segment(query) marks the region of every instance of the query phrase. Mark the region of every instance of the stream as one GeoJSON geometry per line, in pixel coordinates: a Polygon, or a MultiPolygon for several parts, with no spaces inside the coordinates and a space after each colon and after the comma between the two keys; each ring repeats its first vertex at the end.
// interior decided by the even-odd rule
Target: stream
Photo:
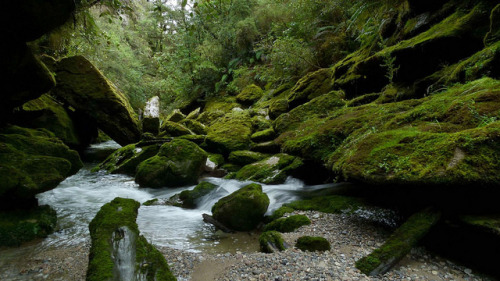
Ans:
{"type": "MultiPolygon", "coordinates": [[[[55,189],[38,195],[39,204],[52,206],[58,213],[58,226],[56,232],[40,242],[39,248],[47,248],[79,245],[89,240],[88,224],[99,210],[101,206],[117,197],[130,198],[142,203],[155,198],[167,198],[184,190],[193,189],[195,185],[179,188],[169,188],[159,189],[139,188],[132,177],[124,175],[106,174],[103,170],[93,174],[90,170],[98,163],[86,163],[84,167],[76,174],[66,179],[55,189]]],[[[219,186],[216,190],[201,199],[197,209],[191,210],[168,206],[141,206],[137,220],[141,234],[145,236],[149,242],[155,245],[194,252],[234,252],[238,250],[258,250],[257,235],[241,234],[229,235],[216,232],[212,226],[203,222],[202,217],[203,213],[211,214],[211,207],[221,198],[250,183],[246,182],[216,178],[206,178],[202,180],[208,181],[219,186]]],[[[262,185],[264,191],[270,197],[270,204],[267,214],[271,213],[285,203],[299,199],[296,191],[312,190],[335,186],[335,184],[308,186],[298,179],[290,178],[283,184],[277,185],[262,185]]],[[[99,145],[94,145],[89,149],[96,150],[114,148],[120,148],[115,142],[107,142],[99,145]]]]}

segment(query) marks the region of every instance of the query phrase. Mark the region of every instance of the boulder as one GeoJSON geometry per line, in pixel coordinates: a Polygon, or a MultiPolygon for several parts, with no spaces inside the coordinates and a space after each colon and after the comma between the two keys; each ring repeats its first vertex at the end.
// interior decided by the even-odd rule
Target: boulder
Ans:
{"type": "Polygon", "coordinates": [[[286,218],[280,218],[271,222],[264,227],[264,231],[276,231],[284,233],[288,232],[292,232],[304,225],[309,225],[312,223],[311,222],[307,216],[303,215],[293,215],[286,218]]]}
{"type": "Polygon", "coordinates": [[[296,243],[295,247],[303,251],[312,251],[310,252],[317,251],[328,251],[332,248],[331,247],[330,243],[325,238],[321,237],[301,236],[303,237],[299,237],[296,243]]]}
{"type": "Polygon", "coordinates": [[[0,195],[1,209],[8,209],[11,207],[18,207],[33,202],[35,195],[54,188],[67,177],[76,173],[83,165],[77,152],[69,149],[63,142],[53,136],[53,134],[45,130],[41,130],[27,129],[15,126],[10,126],[0,130],[0,180],[2,183],[0,186],[0,195]]]}
{"type": "Polygon", "coordinates": [[[311,72],[299,80],[297,83],[290,91],[287,98],[289,108],[292,109],[298,106],[319,96],[327,93],[333,89],[332,81],[332,77],[333,73],[331,69],[320,69],[315,72],[311,72]]]}
{"type": "Polygon", "coordinates": [[[271,119],[275,119],[280,115],[289,111],[289,105],[287,99],[279,99],[275,101],[269,106],[269,116],[271,119]]]}
{"type": "Polygon", "coordinates": [[[101,208],[89,225],[91,244],[86,280],[91,281],[116,280],[146,280],[150,281],[157,280],[172,281],[176,280],[162,254],[153,246],[140,234],[136,221],[140,204],[132,199],[116,198],[114,200],[102,206],[101,208]]]}
{"type": "Polygon", "coordinates": [[[170,121],[164,121],[160,129],[160,136],[165,136],[176,137],[186,135],[191,135],[194,133],[189,130],[189,129],[182,125],[178,123],[170,121]]]}
{"type": "Polygon", "coordinates": [[[255,181],[267,184],[277,184],[284,183],[286,179],[294,170],[299,168],[303,163],[301,159],[296,157],[285,154],[278,154],[258,162],[244,166],[243,168],[236,173],[235,178],[239,180],[248,180],[255,181]]]}
{"type": "Polygon", "coordinates": [[[227,114],[222,118],[220,118],[213,123],[209,128],[206,139],[207,149],[211,152],[219,153],[227,156],[230,152],[238,150],[247,150],[251,146],[252,123],[249,114],[246,112],[233,112],[227,114]]]}
{"type": "Polygon", "coordinates": [[[80,148],[85,146],[87,144],[81,141],[77,126],[68,113],[68,112],[61,103],[57,102],[52,96],[45,94],[39,98],[28,102],[22,106],[23,112],[16,123],[22,126],[32,128],[43,128],[50,131],[67,145],[74,148],[80,148]]]}
{"type": "Polygon", "coordinates": [[[133,176],[135,175],[137,167],[140,163],[156,155],[159,152],[160,146],[155,144],[141,147],[135,144],[131,144],[117,150],[104,160],[104,161],[92,170],[95,171],[103,169],[112,174],[125,174],[133,176]]]}
{"type": "Polygon", "coordinates": [[[262,89],[258,86],[254,84],[253,84],[244,88],[241,93],[236,96],[236,100],[240,103],[246,105],[251,105],[257,101],[262,97],[264,93],[262,89]]]}
{"type": "Polygon", "coordinates": [[[284,241],[281,234],[279,232],[275,231],[266,231],[261,234],[259,238],[259,243],[261,252],[268,253],[273,253],[285,250],[289,246],[284,241]]]}
{"type": "Polygon", "coordinates": [[[270,202],[268,196],[262,192],[262,188],[261,185],[255,184],[250,184],[219,200],[212,208],[213,218],[217,221],[231,229],[239,231],[247,231],[255,229],[261,221],[262,222],[270,202]]]}
{"type": "Polygon", "coordinates": [[[21,243],[33,240],[37,238],[45,238],[55,230],[57,219],[56,211],[49,206],[45,205],[45,206],[36,207],[26,210],[0,211],[0,246],[20,246],[21,243]]]}
{"type": "Polygon", "coordinates": [[[201,110],[201,108],[199,107],[189,113],[186,117],[186,119],[193,120],[197,119],[200,114],[201,110]]]}
{"type": "Polygon", "coordinates": [[[186,118],[186,117],[179,109],[175,109],[171,114],[167,116],[166,120],[168,121],[175,122],[180,122],[186,118]]]}
{"type": "Polygon", "coordinates": [[[195,209],[197,206],[197,201],[204,196],[215,190],[218,186],[209,182],[201,182],[192,190],[186,190],[169,198],[166,204],[191,209],[195,209]]]}
{"type": "Polygon", "coordinates": [[[263,154],[258,152],[248,151],[234,151],[230,153],[228,160],[232,163],[237,165],[244,166],[248,164],[254,163],[269,157],[269,155],[263,154]]]}
{"type": "Polygon", "coordinates": [[[159,133],[160,123],[160,101],[158,95],[148,100],[144,109],[142,120],[142,132],[144,133],[148,132],[156,135],[159,133]]]}
{"type": "Polygon", "coordinates": [[[138,128],[138,123],[137,118],[125,95],[118,90],[108,79],[83,56],[76,56],[65,58],[56,63],[55,66],[57,85],[53,93],[77,110],[85,113],[96,121],[100,129],[122,146],[139,141],[141,134],[138,128]]]}
{"type": "Polygon", "coordinates": [[[207,127],[201,123],[195,120],[191,119],[185,119],[182,123],[183,125],[189,129],[189,130],[198,135],[206,135],[207,133],[207,127]]]}
{"type": "Polygon", "coordinates": [[[274,140],[274,139],[276,136],[276,134],[273,128],[270,128],[268,129],[256,132],[251,136],[252,141],[257,142],[264,142],[274,140]]]}
{"type": "Polygon", "coordinates": [[[162,187],[176,187],[196,184],[200,175],[204,170],[208,154],[194,143],[187,140],[179,139],[175,139],[162,145],[158,154],[144,161],[138,166],[135,180],[140,186],[145,187],[157,188],[162,187]]]}

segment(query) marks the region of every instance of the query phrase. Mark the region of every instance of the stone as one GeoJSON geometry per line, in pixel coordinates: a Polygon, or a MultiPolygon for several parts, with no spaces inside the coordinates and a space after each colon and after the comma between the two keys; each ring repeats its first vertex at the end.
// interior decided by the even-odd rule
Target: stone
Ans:
{"type": "Polygon", "coordinates": [[[213,218],[229,228],[238,231],[247,231],[255,229],[258,224],[262,222],[270,202],[268,196],[262,192],[262,187],[258,184],[250,184],[219,200],[212,208],[213,218]]]}
{"type": "Polygon", "coordinates": [[[307,216],[303,215],[293,215],[286,218],[280,218],[271,222],[264,227],[264,231],[276,231],[285,233],[288,232],[292,232],[302,226],[311,224],[311,222],[307,216]]]}
{"type": "Polygon", "coordinates": [[[91,244],[86,280],[91,281],[114,280],[146,280],[150,281],[157,280],[173,281],[177,280],[171,272],[167,262],[161,253],[153,246],[140,234],[136,221],[140,204],[132,199],[117,198],[108,203],[103,205],[89,225],[91,244]]]}
{"type": "Polygon", "coordinates": [[[85,113],[96,121],[100,129],[122,146],[139,141],[141,134],[138,127],[137,117],[132,108],[126,96],[121,92],[94,66],[87,59],[82,56],[75,56],[73,57],[65,58],[56,63],[55,68],[57,84],[56,88],[54,88],[53,93],[77,110],[85,113]]]}
{"type": "Polygon", "coordinates": [[[303,251],[328,251],[332,248],[331,247],[330,243],[325,238],[321,237],[301,236],[303,237],[299,237],[295,246],[297,248],[303,251]]]}
{"type": "Polygon", "coordinates": [[[194,134],[189,129],[182,125],[178,123],[170,121],[163,121],[163,124],[161,125],[160,132],[160,136],[164,136],[177,137],[186,135],[190,135],[194,134]]]}
{"type": "Polygon", "coordinates": [[[176,187],[196,184],[200,175],[204,170],[207,158],[207,153],[194,143],[187,140],[179,139],[175,139],[162,145],[158,154],[144,161],[137,167],[137,171],[135,181],[142,187],[160,188],[161,187],[176,187]]]}
{"type": "Polygon", "coordinates": [[[284,241],[281,234],[279,232],[275,231],[266,231],[261,234],[259,238],[260,251],[266,253],[273,253],[285,250],[289,246],[284,241]]]}
{"type": "Polygon", "coordinates": [[[225,155],[227,156],[230,152],[238,150],[245,150],[249,149],[251,145],[252,123],[249,114],[245,112],[232,112],[234,113],[229,113],[213,122],[209,128],[207,135],[206,142],[208,151],[225,155]]]}
{"type": "Polygon", "coordinates": [[[301,159],[296,157],[285,154],[277,154],[273,156],[252,164],[247,165],[237,172],[234,179],[243,180],[248,180],[255,181],[267,184],[277,184],[284,183],[286,179],[292,172],[304,164],[301,159]]]}
{"type": "Polygon", "coordinates": [[[180,122],[186,118],[186,117],[179,109],[175,109],[166,119],[167,121],[176,122],[180,122]]]}
{"type": "Polygon", "coordinates": [[[101,170],[105,170],[109,173],[114,174],[126,174],[132,176],[134,176],[136,172],[137,166],[144,161],[156,155],[160,151],[160,146],[156,144],[141,147],[135,144],[131,144],[117,150],[108,157],[101,163],[92,170],[94,171],[101,170]]]}
{"type": "Polygon", "coordinates": [[[144,109],[142,120],[142,132],[144,133],[148,132],[158,136],[160,125],[160,101],[158,95],[148,100],[144,109]]]}
{"type": "Polygon", "coordinates": [[[258,86],[254,84],[253,84],[244,88],[241,93],[236,96],[236,98],[237,102],[246,105],[250,105],[254,103],[260,99],[263,95],[263,90],[258,86]]]}
{"type": "Polygon", "coordinates": [[[229,154],[229,156],[228,161],[234,164],[242,166],[249,164],[251,164],[269,157],[269,155],[251,151],[234,151],[229,154]]]}

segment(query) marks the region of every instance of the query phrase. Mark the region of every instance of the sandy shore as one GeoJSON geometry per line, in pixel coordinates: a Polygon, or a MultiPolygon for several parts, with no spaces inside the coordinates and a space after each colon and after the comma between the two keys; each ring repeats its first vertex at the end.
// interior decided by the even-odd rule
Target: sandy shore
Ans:
{"type": "MultiPolygon", "coordinates": [[[[221,254],[195,253],[168,248],[159,248],[167,259],[172,270],[179,280],[205,281],[218,280],[236,281],[241,280],[268,280],[272,281],[313,280],[454,280],[494,280],[484,276],[477,275],[472,270],[435,256],[420,248],[415,249],[390,272],[382,276],[370,278],[360,273],[354,266],[355,261],[364,256],[383,243],[390,234],[381,227],[354,216],[309,212],[299,212],[306,215],[313,221],[311,225],[302,227],[294,232],[283,235],[286,241],[293,246],[297,238],[304,235],[321,236],[329,240],[332,246],[331,251],[320,253],[303,252],[292,247],[283,252],[272,254],[238,252],[221,254]]],[[[0,250],[0,280],[85,280],[89,245],[85,244],[81,246],[50,250],[34,255],[30,254],[29,246],[23,246],[22,251],[0,250]]]]}

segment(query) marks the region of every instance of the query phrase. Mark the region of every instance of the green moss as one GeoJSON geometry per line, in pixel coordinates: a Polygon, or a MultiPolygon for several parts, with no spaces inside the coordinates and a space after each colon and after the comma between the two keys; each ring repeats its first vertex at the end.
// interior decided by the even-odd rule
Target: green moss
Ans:
{"type": "Polygon", "coordinates": [[[40,206],[30,210],[0,211],[0,246],[18,246],[25,242],[38,238],[44,238],[53,232],[56,226],[57,218],[56,212],[49,206],[40,206]]]}
{"type": "Polygon", "coordinates": [[[279,249],[277,250],[282,251],[286,249],[282,236],[279,232],[275,231],[267,231],[262,233],[259,237],[260,251],[266,253],[273,253],[275,249],[279,249]]]}
{"type": "MultiPolygon", "coordinates": [[[[233,97],[215,97],[217,98],[212,98],[208,100],[207,101],[204,108],[203,112],[222,113],[223,116],[223,114],[230,113],[233,108],[241,107],[239,106],[241,105],[237,103],[235,98],[233,97]]],[[[206,116],[202,117],[201,114],[198,119],[206,117],[208,116],[206,116]]],[[[208,124],[206,123],[201,121],[201,120],[197,120],[203,123],[208,124]]]]}
{"type": "Polygon", "coordinates": [[[461,216],[459,219],[467,224],[484,229],[485,229],[490,232],[500,235],[500,215],[496,214],[491,214],[493,215],[473,215],[461,216]]]}
{"type": "Polygon", "coordinates": [[[251,146],[252,123],[249,114],[245,112],[234,112],[228,114],[214,122],[210,127],[206,139],[207,149],[211,152],[227,155],[232,151],[241,150],[246,150],[251,146]]]}
{"type": "Polygon", "coordinates": [[[207,134],[207,130],[206,126],[199,122],[195,120],[191,119],[187,119],[182,122],[183,126],[184,125],[190,130],[196,134],[199,135],[205,135],[207,134]]]}
{"type": "Polygon", "coordinates": [[[213,122],[218,119],[224,116],[226,114],[222,111],[205,111],[200,114],[196,120],[203,124],[207,125],[208,126],[213,122]]]}
{"type": "MultiPolygon", "coordinates": [[[[235,164],[227,163],[223,165],[222,164],[221,169],[222,169],[227,171],[231,173],[239,171],[241,168],[241,166],[235,164]]],[[[226,178],[230,179],[234,178],[234,175],[231,176],[226,178]]]]}
{"type": "Polygon", "coordinates": [[[262,89],[258,86],[254,84],[253,84],[244,88],[241,93],[236,96],[236,100],[241,104],[250,105],[256,102],[262,97],[264,93],[262,89]]]}
{"type": "Polygon", "coordinates": [[[184,135],[177,138],[182,139],[184,139],[195,143],[199,145],[202,145],[204,142],[206,138],[206,136],[204,135],[184,135]]]}
{"type": "Polygon", "coordinates": [[[272,127],[270,120],[266,119],[267,118],[261,115],[256,115],[251,118],[252,125],[254,130],[257,131],[267,130],[268,129],[272,127]]]}
{"type": "Polygon", "coordinates": [[[269,107],[269,115],[271,119],[275,119],[282,114],[288,112],[289,107],[288,100],[286,99],[278,99],[271,103],[269,107]]]}
{"type": "Polygon", "coordinates": [[[152,157],[158,153],[159,149],[159,145],[154,145],[142,147],[138,147],[134,144],[130,144],[117,150],[112,154],[103,162],[92,170],[95,171],[103,169],[110,173],[115,174],[125,174],[133,176],[136,172],[137,167],[139,164],[147,159],[152,157]]]}
{"type": "Polygon", "coordinates": [[[189,141],[180,139],[176,139],[162,145],[158,154],[144,161],[137,167],[136,182],[142,186],[156,188],[167,186],[168,187],[174,187],[195,184],[204,169],[207,157],[207,153],[195,144],[189,141]]]}
{"type": "Polygon", "coordinates": [[[46,94],[39,98],[28,102],[23,105],[23,110],[34,113],[35,112],[41,115],[40,116],[31,120],[25,125],[32,128],[44,128],[54,133],[54,135],[62,140],[66,145],[74,147],[79,147],[81,144],[80,139],[74,124],[65,108],[50,96],[46,94]]]}
{"type": "Polygon", "coordinates": [[[169,121],[174,123],[178,123],[185,119],[186,117],[179,109],[175,109],[167,116],[166,121],[169,121]]]}
{"type": "Polygon", "coordinates": [[[322,69],[308,74],[299,80],[295,86],[289,92],[287,100],[290,107],[293,108],[297,106],[315,98],[321,95],[328,93],[332,88],[332,75],[333,73],[331,69],[322,69]]]}
{"type": "Polygon", "coordinates": [[[147,201],[142,204],[142,205],[147,206],[152,206],[156,205],[159,201],[159,199],[157,198],[153,199],[147,201]]]}
{"type": "Polygon", "coordinates": [[[165,136],[176,137],[185,135],[189,135],[193,134],[189,129],[182,125],[178,123],[170,121],[163,121],[163,122],[160,129],[160,135],[161,137],[165,136]]]}
{"type": "Polygon", "coordinates": [[[37,194],[51,189],[55,187],[63,180],[67,177],[77,172],[83,165],[76,151],[71,150],[58,139],[53,137],[52,133],[45,130],[39,130],[27,129],[15,126],[4,127],[0,132],[0,179],[2,183],[0,186],[0,197],[8,192],[12,198],[30,198],[37,194]]]}
{"type": "Polygon", "coordinates": [[[222,166],[225,162],[224,158],[221,154],[217,154],[209,153],[208,155],[208,159],[216,164],[217,168],[218,167],[222,166]]]}
{"type": "Polygon", "coordinates": [[[266,158],[269,157],[268,155],[256,152],[250,151],[234,151],[229,154],[229,156],[228,160],[232,163],[241,166],[257,162],[266,158]]]}
{"type": "Polygon", "coordinates": [[[278,154],[258,162],[244,166],[243,168],[236,173],[235,178],[239,180],[249,180],[256,181],[267,184],[277,184],[285,182],[286,178],[295,170],[304,164],[301,159],[296,157],[285,154],[278,154]]]}
{"type": "Polygon", "coordinates": [[[122,146],[139,141],[141,135],[139,130],[137,117],[128,100],[125,95],[118,90],[104,75],[83,56],[76,56],[63,59],[56,64],[56,74],[57,85],[53,93],[67,102],[74,108],[88,115],[96,120],[102,130],[122,146]]]}
{"type": "Polygon", "coordinates": [[[281,206],[281,207],[275,210],[272,215],[268,217],[267,221],[273,221],[284,216],[287,213],[292,213],[295,209],[292,208],[287,206],[281,206]]]}
{"type": "Polygon", "coordinates": [[[212,207],[213,218],[233,230],[242,231],[248,231],[256,228],[258,224],[262,222],[266,211],[270,202],[268,196],[262,192],[262,188],[261,185],[255,184],[250,184],[227,196],[221,199],[212,207]]]}
{"type": "Polygon", "coordinates": [[[385,273],[388,270],[408,253],[429,230],[440,219],[440,214],[431,210],[427,209],[413,215],[391,235],[387,241],[379,248],[375,250],[369,255],[357,261],[356,266],[360,271],[367,275],[372,276],[385,273]]]}
{"type": "Polygon", "coordinates": [[[129,238],[132,244],[131,252],[135,254],[135,271],[134,276],[140,276],[146,280],[176,280],[170,271],[167,263],[161,253],[148,243],[144,237],[140,236],[136,220],[140,204],[132,199],[115,198],[114,200],[102,206],[101,208],[89,225],[90,234],[92,243],[90,251],[89,263],[87,271],[87,280],[114,280],[119,278],[116,262],[113,259],[116,241],[120,239],[121,230],[125,227],[131,232],[129,238]]]}
{"type": "Polygon", "coordinates": [[[281,232],[292,232],[304,225],[309,225],[312,223],[311,222],[307,216],[303,215],[293,215],[286,218],[280,218],[271,222],[264,227],[264,231],[269,231],[273,230],[281,232]]]}
{"type": "Polygon", "coordinates": [[[201,182],[192,190],[187,190],[183,191],[179,194],[179,198],[182,202],[182,207],[186,208],[190,208],[192,209],[196,208],[196,201],[200,199],[202,197],[208,194],[217,188],[217,185],[213,184],[209,182],[201,182]]]}
{"type": "Polygon", "coordinates": [[[321,237],[301,236],[303,237],[299,237],[295,246],[297,248],[303,251],[328,251],[332,248],[331,247],[330,243],[325,238],[321,237]]]}
{"type": "Polygon", "coordinates": [[[299,200],[283,205],[294,210],[300,210],[305,211],[312,210],[319,211],[325,213],[350,213],[356,211],[363,204],[360,200],[355,198],[335,195],[330,196],[324,196],[312,198],[313,199],[299,200]]]}
{"type": "Polygon", "coordinates": [[[262,142],[269,141],[273,140],[276,136],[276,134],[273,128],[271,128],[261,131],[259,131],[251,135],[251,137],[252,141],[257,142],[262,142]]]}

